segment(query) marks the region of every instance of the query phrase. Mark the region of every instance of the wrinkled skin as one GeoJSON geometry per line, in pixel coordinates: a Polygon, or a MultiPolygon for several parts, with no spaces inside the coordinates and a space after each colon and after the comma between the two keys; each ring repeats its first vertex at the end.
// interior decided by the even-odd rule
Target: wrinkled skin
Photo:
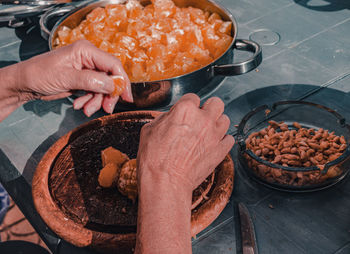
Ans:
{"type": "Polygon", "coordinates": [[[214,97],[207,100],[201,108],[199,107],[200,101],[199,97],[193,94],[186,94],[171,109],[168,113],[163,114],[150,123],[147,124],[142,128],[140,142],[138,157],[140,165],[146,164],[157,173],[171,174],[171,177],[182,179],[180,180],[187,184],[192,191],[205,180],[205,179],[213,170],[225,157],[232,146],[233,136],[225,136],[230,124],[229,118],[224,113],[224,103],[218,98],[214,97]]]}
{"type": "Polygon", "coordinates": [[[213,97],[207,100],[200,109],[200,98],[193,94],[186,94],[168,112],[163,114],[142,128],[141,133],[139,149],[137,158],[138,162],[138,188],[139,196],[137,241],[135,253],[191,253],[191,243],[190,226],[192,192],[216,167],[225,157],[235,143],[232,136],[226,135],[230,122],[229,118],[224,113],[224,103],[218,98],[213,97]]]}
{"type": "Polygon", "coordinates": [[[83,40],[70,45],[32,58],[14,65],[4,68],[0,70],[0,80],[6,80],[8,85],[4,94],[4,98],[16,97],[17,106],[34,99],[52,100],[62,98],[71,95],[74,90],[83,90],[89,93],[76,99],[74,103],[74,108],[79,109],[84,108],[84,113],[88,116],[90,116],[102,107],[108,113],[112,113],[118,100],[118,96],[114,97],[108,95],[114,91],[114,84],[111,75],[121,75],[127,83],[124,93],[121,95],[124,100],[131,102],[132,98],[130,82],[119,60],[115,57],[97,48],[89,42],[83,40]],[[6,77],[6,75],[10,75],[15,77],[6,77]]]}

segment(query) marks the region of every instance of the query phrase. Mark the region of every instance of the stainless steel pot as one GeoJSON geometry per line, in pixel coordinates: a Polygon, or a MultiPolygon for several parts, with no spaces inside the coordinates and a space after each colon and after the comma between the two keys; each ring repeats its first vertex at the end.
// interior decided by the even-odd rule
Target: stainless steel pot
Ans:
{"type": "MultiPolygon", "coordinates": [[[[257,43],[247,40],[236,39],[237,31],[237,24],[234,18],[227,10],[211,0],[173,0],[176,5],[180,7],[192,6],[206,11],[218,13],[225,21],[231,21],[233,25],[232,34],[233,40],[229,48],[218,58],[207,66],[192,72],[166,80],[148,82],[132,83],[132,91],[135,102],[132,104],[121,101],[119,102],[128,108],[166,108],[172,105],[183,95],[187,93],[195,93],[202,95],[204,91],[209,92],[217,88],[225,76],[231,76],[243,74],[256,68],[262,62],[262,55],[261,48],[257,43]],[[253,52],[251,58],[239,63],[233,63],[234,49],[253,52]]],[[[98,7],[103,7],[111,3],[122,3],[126,1],[122,0],[107,0],[105,1],[91,1],[77,8],[72,6],[68,6],[48,11],[41,17],[40,24],[43,38],[48,39],[50,50],[54,49],[54,43],[57,37],[58,30],[63,26],[73,28],[79,25],[89,12],[98,7]],[[50,32],[48,24],[53,17],[61,16],[65,15],[59,19],[50,32]]],[[[146,5],[151,2],[148,0],[140,0],[141,4],[146,5]]]]}

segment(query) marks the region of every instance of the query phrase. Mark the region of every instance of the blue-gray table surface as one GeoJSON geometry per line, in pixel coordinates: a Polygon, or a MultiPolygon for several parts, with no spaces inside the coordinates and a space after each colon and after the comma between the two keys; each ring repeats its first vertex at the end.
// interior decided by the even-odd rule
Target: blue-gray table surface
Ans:
{"type": "MultiPolygon", "coordinates": [[[[255,70],[240,76],[226,78],[215,91],[201,98],[218,95],[226,104],[225,112],[231,119],[230,133],[235,133],[235,127],[246,113],[258,105],[284,99],[300,99],[305,95],[304,100],[313,101],[335,108],[350,121],[350,0],[216,0],[231,11],[238,24],[238,38],[255,40],[263,46],[263,63],[255,70]]],[[[235,187],[230,202],[215,222],[193,240],[193,253],[236,253],[235,217],[233,210],[233,202],[244,202],[250,210],[255,226],[260,253],[334,253],[341,254],[350,253],[350,181],[348,177],[334,187],[318,192],[306,194],[284,193],[266,188],[250,180],[240,170],[236,170],[235,187]]],[[[31,195],[31,180],[36,167],[42,156],[57,139],[75,127],[94,118],[105,114],[101,111],[88,118],[80,111],[73,111],[71,100],[64,99],[51,102],[36,101],[28,103],[19,108],[0,124],[0,180],[41,235],[53,252],[65,253],[80,253],[84,250],[76,249],[62,241],[45,226],[33,207],[31,195]]],[[[0,68],[21,61],[48,50],[47,42],[41,38],[38,25],[14,29],[0,23],[0,68]]],[[[235,61],[245,59],[249,53],[235,51],[235,61]]],[[[231,152],[236,162],[237,153],[235,147],[231,152]]]]}

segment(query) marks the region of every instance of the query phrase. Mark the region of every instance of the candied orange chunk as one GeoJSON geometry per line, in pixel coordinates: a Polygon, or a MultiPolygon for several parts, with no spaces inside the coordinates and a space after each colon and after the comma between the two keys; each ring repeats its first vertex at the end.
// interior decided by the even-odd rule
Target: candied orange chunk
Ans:
{"type": "Polygon", "coordinates": [[[155,14],[157,16],[160,18],[163,18],[171,16],[175,13],[176,9],[175,4],[170,0],[153,0],[152,2],[154,6],[155,14]]]}
{"type": "Polygon", "coordinates": [[[199,24],[204,24],[205,22],[205,16],[203,10],[197,8],[189,7],[188,6],[188,10],[190,14],[191,19],[194,23],[199,24]]]}
{"type": "MultiPolygon", "coordinates": [[[[55,47],[65,46],[77,40],[85,38],[101,49],[119,58],[130,79],[134,82],[144,82],[170,78],[185,74],[207,65],[220,56],[227,50],[233,40],[231,36],[232,28],[232,22],[223,20],[218,13],[206,11],[192,7],[177,7],[172,0],[151,0],[151,4],[144,6],[137,0],[127,0],[124,4],[108,4],[103,8],[99,7],[91,11],[81,23],[75,28],[62,27],[58,32],[58,36],[55,41],[55,47]]],[[[122,81],[118,79],[115,91],[111,94],[116,96],[121,94],[124,88],[122,81]]]]}
{"type": "Polygon", "coordinates": [[[65,26],[63,26],[58,32],[58,37],[62,44],[67,44],[69,42],[71,29],[65,26]]]}
{"type": "Polygon", "coordinates": [[[121,168],[117,164],[113,163],[109,163],[105,165],[100,172],[98,178],[99,185],[106,188],[112,187],[113,184],[118,176],[119,172],[121,168]]]}
{"type": "Polygon", "coordinates": [[[101,7],[98,7],[95,9],[86,16],[86,19],[90,22],[94,23],[98,23],[104,20],[106,16],[106,14],[105,9],[101,7]]]}
{"type": "Polygon", "coordinates": [[[127,18],[127,9],[125,5],[115,4],[110,4],[105,7],[106,13],[109,19],[110,18],[115,18],[118,20],[126,20],[127,18]]]}
{"type": "Polygon", "coordinates": [[[71,31],[70,40],[69,39],[70,43],[72,43],[79,40],[84,39],[85,39],[85,36],[84,35],[79,28],[78,26],[77,28],[75,28],[71,31]]]}
{"type": "Polygon", "coordinates": [[[139,80],[145,80],[147,77],[147,73],[146,75],[144,64],[140,62],[134,62],[131,68],[131,81],[133,82],[137,82],[139,80]]]}
{"type": "Polygon", "coordinates": [[[124,91],[126,87],[126,82],[124,78],[124,77],[116,75],[117,76],[111,76],[113,80],[115,88],[112,94],[110,95],[113,97],[120,96],[124,91]]]}
{"type": "Polygon", "coordinates": [[[222,21],[220,16],[216,13],[213,13],[209,16],[208,21],[211,25],[212,24],[217,20],[221,20],[222,21]]]}
{"type": "Polygon", "coordinates": [[[231,43],[232,41],[231,37],[229,35],[223,34],[220,40],[216,41],[215,45],[216,49],[215,53],[214,54],[215,59],[225,52],[231,43]]]}
{"type": "Polygon", "coordinates": [[[134,63],[137,62],[143,62],[149,59],[149,57],[144,50],[140,49],[136,51],[133,56],[133,59],[132,59],[134,63]]]}
{"type": "Polygon", "coordinates": [[[148,49],[148,56],[149,56],[155,59],[156,58],[163,58],[165,56],[166,52],[166,47],[164,45],[160,44],[155,44],[157,45],[154,45],[148,49]]]}
{"type": "Polygon", "coordinates": [[[193,43],[190,46],[189,51],[189,55],[197,61],[203,63],[208,63],[212,61],[212,57],[211,59],[209,50],[200,48],[199,46],[193,43]]]}
{"type": "Polygon", "coordinates": [[[232,23],[230,22],[223,22],[220,27],[219,30],[220,33],[225,33],[223,34],[231,35],[231,31],[232,23]]]}
{"type": "Polygon", "coordinates": [[[114,148],[111,146],[101,151],[102,165],[104,168],[107,164],[112,163],[113,163],[120,167],[129,159],[127,155],[114,148]]]}
{"type": "Polygon", "coordinates": [[[222,20],[214,20],[212,24],[210,25],[213,27],[214,31],[219,31],[220,27],[222,26],[223,22],[222,20]]]}

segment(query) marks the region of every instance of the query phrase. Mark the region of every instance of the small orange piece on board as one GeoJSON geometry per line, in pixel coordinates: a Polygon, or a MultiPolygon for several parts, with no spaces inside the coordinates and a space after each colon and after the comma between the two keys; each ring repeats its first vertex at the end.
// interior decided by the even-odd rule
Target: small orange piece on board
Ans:
{"type": "Polygon", "coordinates": [[[113,183],[117,178],[119,174],[121,168],[116,165],[118,164],[113,163],[109,163],[105,165],[100,172],[98,178],[99,185],[106,188],[112,187],[113,183]]]}
{"type": "Polygon", "coordinates": [[[124,78],[125,77],[114,75],[116,76],[111,76],[113,80],[115,88],[111,95],[113,97],[120,96],[124,91],[126,87],[126,82],[124,78]]]}
{"type": "Polygon", "coordinates": [[[125,162],[129,160],[128,156],[125,154],[114,148],[110,146],[110,147],[107,148],[101,151],[102,165],[104,168],[107,164],[111,163],[115,164],[119,167],[121,167],[125,162]]]}

